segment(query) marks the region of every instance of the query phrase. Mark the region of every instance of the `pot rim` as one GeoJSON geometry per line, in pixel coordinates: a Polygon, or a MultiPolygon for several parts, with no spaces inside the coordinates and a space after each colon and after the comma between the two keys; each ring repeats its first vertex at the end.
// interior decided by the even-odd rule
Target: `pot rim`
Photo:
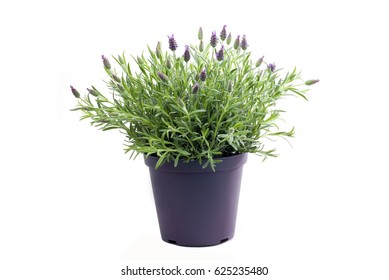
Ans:
{"type": "Polygon", "coordinates": [[[144,155],[145,164],[151,169],[153,169],[156,171],[166,172],[189,173],[204,173],[213,172],[211,173],[234,169],[242,167],[247,161],[248,153],[242,153],[237,155],[222,157],[214,158],[223,162],[217,163],[216,162],[215,171],[209,166],[202,168],[202,166],[197,160],[193,160],[189,162],[185,162],[180,160],[176,168],[173,161],[166,162],[157,169],[154,168],[159,158],[158,156],[149,155],[149,156],[144,155]]]}

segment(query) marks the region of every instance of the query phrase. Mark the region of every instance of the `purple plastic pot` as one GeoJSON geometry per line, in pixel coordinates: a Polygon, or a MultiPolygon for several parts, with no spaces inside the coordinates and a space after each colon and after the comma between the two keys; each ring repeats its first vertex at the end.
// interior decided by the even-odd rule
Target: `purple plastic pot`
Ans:
{"type": "Polygon", "coordinates": [[[154,166],[159,158],[154,156],[145,157],[145,162],[149,169],[158,218],[162,239],[169,243],[191,247],[216,245],[232,239],[234,235],[238,205],[240,187],[243,167],[247,160],[247,154],[241,154],[235,156],[220,158],[223,162],[216,164],[215,172],[208,167],[203,169],[197,161],[187,163],[181,162],[175,168],[173,162],[167,162],[156,170],[154,166]]]}

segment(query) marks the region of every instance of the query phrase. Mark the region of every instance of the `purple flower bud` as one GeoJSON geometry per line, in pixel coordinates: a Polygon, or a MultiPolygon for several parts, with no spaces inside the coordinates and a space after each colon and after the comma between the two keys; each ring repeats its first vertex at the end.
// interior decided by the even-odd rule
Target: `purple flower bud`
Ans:
{"type": "Polygon", "coordinates": [[[267,65],[269,66],[267,66],[270,71],[273,72],[275,71],[276,66],[273,62],[273,64],[271,63],[269,64],[267,65]]]}
{"type": "Polygon", "coordinates": [[[117,75],[113,74],[112,73],[112,78],[117,82],[121,82],[121,80],[117,75]]]}
{"type": "Polygon", "coordinates": [[[240,44],[240,36],[238,35],[234,43],[234,49],[237,50],[239,48],[240,44]]]}
{"type": "Polygon", "coordinates": [[[201,39],[199,46],[199,50],[202,52],[204,49],[204,44],[202,40],[201,39]]]}
{"type": "Polygon", "coordinates": [[[243,35],[243,37],[241,43],[241,48],[244,50],[246,50],[248,46],[247,42],[246,35],[243,35]]]}
{"type": "Polygon", "coordinates": [[[98,94],[96,90],[87,88],[88,93],[96,97],[98,96],[98,94]]]}
{"type": "Polygon", "coordinates": [[[204,67],[200,73],[199,78],[200,76],[200,80],[204,82],[206,79],[206,70],[204,67]]]}
{"type": "Polygon", "coordinates": [[[321,80],[317,79],[312,79],[314,80],[309,80],[305,81],[305,85],[308,85],[309,86],[317,83],[321,80]]]}
{"type": "Polygon", "coordinates": [[[216,57],[218,61],[220,61],[224,60],[224,46],[222,46],[220,50],[217,52],[216,53],[216,57]]]}
{"type": "Polygon", "coordinates": [[[216,32],[212,32],[212,35],[210,41],[210,45],[214,48],[216,47],[218,38],[217,37],[216,32]]]}
{"type": "Polygon", "coordinates": [[[184,58],[185,62],[188,62],[190,59],[191,58],[189,50],[189,46],[187,45],[186,44],[184,54],[184,58]]]}
{"type": "Polygon", "coordinates": [[[169,42],[169,49],[173,51],[175,51],[176,50],[178,46],[174,38],[174,35],[170,36],[168,36],[169,42]]]}
{"type": "Polygon", "coordinates": [[[199,89],[199,85],[197,81],[192,88],[192,93],[196,94],[197,93],[199,89]]]}
{"type": "Polygon", "coordinates": [[[157,74],[160,79],[165,82],[169,81],[168,80],[167,76],[164,74],[160,72],[157,73],[157,74]]]}
{"type": "Polygon", "coordinates": [[[231,31],[228,36],[226,42],[228,46],[231,42],[232,38],[231,31]]]}
{"type": "Polygon", "coordinates": [[[258,59],[255,65],[257,66],[255,67],[258,67],[262,64],[264,56],[262,56],[262,57],[258,59]]]}
{"type": "Polygon", "coordinates": [[[222,30],[220,34],[220,38],[223,42],[226,38],[227,36],[226,28],[226,25],[224,25],[222,30]]]}
{"type": "Polygon", "coordinates": [[[200,27],[198,33],[198,39],[201,40],[203,39],[203,32],[202,27],[200,27]]]}
{"type": "Polygon", "coordinates": [[[76,98],[80,98],[80,93],[72,86],[70,86],[71,90],[73,94],[76,98]]]}
{"type": "Polygon", "coordinates": [[[160,58],[161,58],[161,42],[158,42],[156,48],[156,52],[155,52],[157,57],[160,58]]]}
{"type": "Polygon", "coordinates": [[[109,63],[108,59],[103,55],[102,54],[103,64],[105,68],[105,69],[110,70],[111,68],[110,61],[109,63]]]}

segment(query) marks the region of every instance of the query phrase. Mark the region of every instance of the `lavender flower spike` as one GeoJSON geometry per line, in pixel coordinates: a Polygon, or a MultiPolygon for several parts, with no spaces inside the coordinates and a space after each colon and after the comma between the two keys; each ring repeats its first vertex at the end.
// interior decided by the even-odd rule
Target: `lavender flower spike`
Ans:
{"type": "Polygon", "coordinates": [[[202,40],[201,39],[199,46],[199,50],[201,53],[204,49],[204,44],[202,40]]]}
{"type": "Polygon", "coordinates": [[[269,66],[267,66],[270,71],[273,72],[275,71],[276,66],[273,62],[273,64],[271,63],[269,64],[267,65],[269,66]]]}
{"type": "Polygon", "coordinates": [[[232,38],[231,31],[228,36],[226,42],[228,46],[231,42],[232,38]]]}
{"type": "Polygon", "coordinates": [[[309,86],[317,83],[321,80],[317,79],[313,79],[315,80],[309,80],[305,81],[305,85],[308,85],[309,86]]]}
{"type": "Polygon", "coordinates": [[[241,43],[241,48],[244,50],[246,50],[248,46],[247,39],[246,40],[246,35],[243,35],[243,37],[241,43]]]}
{"type": "Polygon", "coordinates": [[[204,67],[200,73],[199,78],[200,76],[200,80],[204,82],[206,79],[206,70],[204,67]]]}
{"type": "Polygon", "coordinates": [[[258,59],[256,63],[256,67],[258,67],[262,64],[264,56],[262,56],[262,57],[258,59]]]}
{"type": "Polygon", "coordinates": [[[200,27],[198,33],[198,39],[201,40],[203,39],[203,32],[202,27],[200,27]]]}
{"type": "Polygon", "coordinates": [[[222,30],[220,34],[220,38],[223,42],[226,38],[227,36],[226,28],[226,25],[224,25],[222,30]]]}
{"type": "Polygon", "coordinates": [[[176,50],[178,46],[175,40],[174,35],[170,36],[168,36],[169,45],[169,49],[173,51],[175,51],[176,50]]]}
{"type": "Polygon", "coordinates": [[[98,96],[98,94],[96,90],[87,88],[88,93],[96,97],[98,96]]]}
{"type": "Polygon", "coordinates": [[[117,75],[113,74],[112,73],[112,78],[117,82],[121,82],[121,80],[117,75]]]}
{"type": "Polygon", "coordinates": [[[167,82],[168,80],[167,76],[164,74],[160,72],[157,72],[158,77],[164,82],[167,82]]]}
{"type": "Polygon", "coordinates": [[[117,83],[116,86],[118,87],[119,91],[124,91],[124,90],[123,86],[119,83],[117,83]]]}
{"type": "Polygon", "coordinates": [[[234,43],[234,49],[237,50],[239,48],[240,44],[240,36],[238,35],[234,43]]]}
{"type": "Polygon", "coordinates": [[[161,58],[161,42],[158,42],[157,44],[155,53],[158,58],[161,58]]]}
{"type": "Polygon", "coordinates": [[[192,93],[196,94],[197,93],[199,89],[199,85],[197,81],[192,88],[192,93]]]}
{"type": "Polygon", "coordinates": [[[111,68],[111,66],[109,61],[103,54],[102,56],[103,64],[105,69],[110,70],[111,68]]]}
{"type": "Polygon", "coordinates": [[[227,91],[230,92],[232,91],[232,85],[231,81],[228,82],[227,91]]]}
{"type": "Polygon", "coordinates": [[[72,86],[70,86],[71,90],[73,94],[76,98],[80,98],[80,93],[72,86]]]}
{"type": "Polygon", "coordinates": [[[210,45],[214,48],[216,47],[218,38],[217,37],[216,32],[212,32],[212,35],[210,41],[210,45]]]}
{"type": "Polygon", "coordinates": [[[173,68],[172,67],[171,61],[168,59],[166,63],[166,67],[169,69],[173,68]]]}
{"type": "Polygon", "coordinates": [[[187,45],[186,44],[184,54],[184,58],[185,62],[188,62],[190,59],[191,58],[189,50],[189,46],[187,45]]]}
{"type": "Polygon", "coordinates": [[[216,57],[218,61],[220,61],[224,60],[224,46],[222,46],[220,50],[216,53],[216,57]]]}

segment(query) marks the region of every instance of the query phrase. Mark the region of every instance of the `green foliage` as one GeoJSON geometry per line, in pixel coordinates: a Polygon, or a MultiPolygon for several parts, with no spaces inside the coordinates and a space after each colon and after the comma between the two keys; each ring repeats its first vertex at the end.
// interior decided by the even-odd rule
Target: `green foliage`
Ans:
{"type": "MultiPolygon", "coordinates": [[[[187,161],[196,160],[205,167],[209,165],[214,169],[217,158],[243,153],[254,153],[266,157],[275,155],[275,149],[265,149],[262,139],[276,137],[292,137],[295,130],[281,131],[277,123],[282,112],[276,105],[278,100],[286,96],[295,95],[305,98],[307,89],[299,89],[305,86],[295,68],[281,77],[281,70],[275,70],[275,65],[267,64],[263,59],[251,61],[251,52],[226,44],[220,54],[222,41],[218,40],[218,46],[213,47],[200,41],[195,45],[189,45],[190,59],[187,63],[183,55],[179,56],[173,51],[164,51],[159,42],[155,52],[148,47],[148,54],[132,58],[138,68],[135,72],[124,54],[114,58],[121,71],[117,72],[103,55],[104,68],[109,77],[107,83],[110,93],[105,95],[93,86],[84,97],[78,98],[78,105],[72,110],[79,110],[83,113],[81,119],[90,119],[91,124],[103,130],[120,129],[126,136],[126,152],[132,151],[131,158],[139,154],[156,155],[160,157],[157,167],[167,161],[173,161],[177,165],[180,160],[187,161]],[[204,68],[206,76],[200,76],[204,68]]],[[[188,61],[188,53],[184,56],[188,61]]]]}

